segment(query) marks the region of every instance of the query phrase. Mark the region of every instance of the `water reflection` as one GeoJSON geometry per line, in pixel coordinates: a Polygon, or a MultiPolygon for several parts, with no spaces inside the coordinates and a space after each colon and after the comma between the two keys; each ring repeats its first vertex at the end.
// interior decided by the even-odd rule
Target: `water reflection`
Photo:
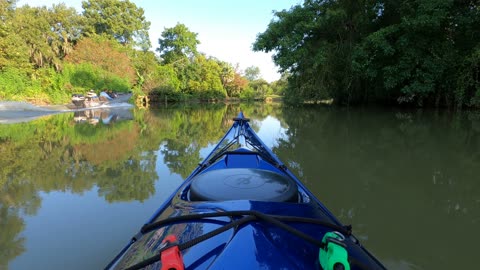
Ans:
{"type": "Polygon", "coordinates": [[[458,114],[430,111],[410,111],[394,112],[386,110],[336,110],[320,108],[284,110],[284,117],[288,128],[285,139],[280,139],[276,152],[298,175],[302,175],[307,186],[343,221],[354,225],[356,235],[391,269],[453,269],[472,267],[476,251],[475,243],[480,239],[480,235],[475,232],[480,220],[480,184],[478,176],[480,172],[480,131],[474,127],[478,125],[478,112],[466,112],[458,114]]]}
{"type": "Polygon", "coordinates": [[[74,114],[74,121],[77,123],[88,123],[94,125],[99,123],[106,124],[110,124],[114,122],[126,120],[133,120],[133,112],[131,108],[127,107],[111,107],[113,108],[99,109],[95,109],[75,111],[74,114]]]}
{"type": "MultiPolygon", "coordinates": [[[[102,268],[134,230],[148,217],[127,217],[119,219],[107,205],[117,206],[117,215],[122,215],[133,205],[138,205],[149,214],[153,213],[146,205],[156,208],[176,185],[168,183],[172,177],[185,178],[231,125],[231,120],[242,109],[261,136],[274,151],[343,222],[353,224],[356,235],[391,269],[439,269],[471,267],[475,249],[474,243],[480,239],[475,230],[480,220],[480,165],[480,113],[470,112],[455,114],[424,111],[351,110],[314,107],[306,108],[288,108],[275,104],[236,105],[211,104],[207,105],[180,105],[148,110],[95,111],[78,114],[70,113],[55,115],[28,122],[0,126],[0,269],[23,269],[33,265],[32,254],[37,251],[26,248],[30,235],[40,234],[45,228],[31,227],[31,220],[44,208],[42,204],[56,192],[72,197],[83,194],[96,197],[94,208],[107,210],[72,209],[80,211],[87,224],[95,224],[99,216],[123,225],[114,230],[118,237],[105,237],[103,246],[95,245],[96,240],[89,237],[75,240],[77,244],[104,256],[98,259],[93,268],[102,268]]],[[[87,225],[80,229],[93,233],[99,230],[99,226],[87,225]]],[[[67,229],[71,225],[69,220],[60,221],[50,220],[67,229]]],[[[78,257],[79,264],[69,264],[75,269],[87,268],[78,257]]],[[[59,235],[57,246],[68,245],[59,235]]],[[[38,268],[49,268],[48,263],[38,268]]]]}
{"type": "MultiPolygon", "coordinates": [[[[80,194],[96,190],[99,197],[110,203],[133,201],[145,202],[156,193],[155,183],[159,178],[159,173],[156,169],[159,162],[166,164],[171,172],[184,177],[190,173],[201,158],[200,150],[216,142],[230,125],[229,120],[235,116],[239,109],[238,105],[233,107],[222,104],[221,105],[181,106],[148,111],[144,110],[131,110],[127,108],[95,110],[58,114],[26,122],[0,125],[0,223],[0,269],[5,269],[10,262],[25,251],[25,237],[21,235],[26,225],[24,216],[34,216],[42,206],[42,195],[57,192],[80,194]],[[157,160],[160,155],[163,160],[157,160]]],[[[253,116],[262,112],[265,118],[271,110],[250,107],[245,109],[253,116]]],[[[42,234],[43,228],[33,228],[33,234],[42,234]]],[[[19,265],[27,265],[30,260],[28,256],[19,265]]],[[[86,220],[93,220],[98,217],[85,215],[86,220]]],[[[93,226],[82,230],[96,230],[93,226]]],[[[111,247],[112,253],[119,246],[111,247]]],[[[132,224],[142,222],[133,219],[132,224]]],[[[65,220],[65,227],[71,226],[65,220]]],[[[110,213],[101,213],[107,217],[110,213]]],[[[85,268],[79,265],[78,269],[85,268]]]]}
{"type": "Polygon", "coordinates": [[[15,212],[10,210],[7,205],[1,204],[0,207],[0,269],[7,269],[8,262],[21,254],[25,251],[24,242],[25,244],[25,238],[18,235],[24,230],[25,225],[23,220],[15,212]]]}

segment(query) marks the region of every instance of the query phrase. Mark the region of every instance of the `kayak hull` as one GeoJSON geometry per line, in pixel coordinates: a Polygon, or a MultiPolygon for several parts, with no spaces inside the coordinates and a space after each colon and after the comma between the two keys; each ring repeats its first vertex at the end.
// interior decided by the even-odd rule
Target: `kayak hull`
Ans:
{"type": "MultiPolygon", "coordinates": [[[[146,223],[152,224],[176,217],[188,216],[194,214],[229,213],[233,211],[244,211],[243,218],[248,218],[248,213],[258,213],[272,217],[281,216],[290,227],[320,241],[326,233],[332,231],[332,227],[306,222],[288,220],[289,217],[306,218],[330,224],[339,228],[346,228],[328,210],[263,144],[240,114],[230,131],[253,142],[253,150],[242,147],[222,152],[224,148],[222,141],[228,140],[229,132],[206,159],[167,200],[146,223]],[[284,201],[270,194],[272,186],[246,177],[239,177],[246,167],[253,172],[267,172],[272,175],[276,174],[289,179],[296,185],[286,185],[295,188],[295,199],[291,200],[291,194],[284,201]],[[221,187],[215,193],[227,193],[236,189],[252,189],[255,194],[265,188],[269,190],[267,196],[255,195],[254,199],[233,197],[229,200],[228,195],[219,194],[228,198],[214,201],[212,197],[192,196],[192,185],[211,176],[212,187],[198,192],[209,192],[216,185],[221,187]],[[229,192],[221,192],[223,185],[229,192]],[[236,177],[228,176],[229,171],[236,177]]],[[[305,241],[284,228],[273,225],[260,217],[233,227],[182,250],[182,263],[186,269],[321,269],[319,261],[319,247],[311,242],[305,241]]],[[[171,223],[136,235],[123,251],[106,269],[125,269],[159,253],[164,247],[164,239],[170,235],[176,236],[178,243],[184,243],[209,234],[239,219],[232,216],[218,216],[171,223]]],[[[352,234],[346,236],[345,245],[352,262],[351,269],[385,269],[382,264],[365,249],[352,234]]],[[[160,269],[162,263],[158,261],[143,269],[160,269]]],[[[285,193],[285,186],[277,187],[274,192],[285,193]]]]}

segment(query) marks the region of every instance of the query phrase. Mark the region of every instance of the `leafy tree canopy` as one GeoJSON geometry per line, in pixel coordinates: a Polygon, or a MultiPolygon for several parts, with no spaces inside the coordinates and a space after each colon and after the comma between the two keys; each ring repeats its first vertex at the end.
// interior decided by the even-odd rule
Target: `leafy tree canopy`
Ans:
{"type": "Polygon", "coordinates": [[[51,8],[41,7],[34,7],[24,6],[15,10],[15,15],[12,19],[14,25],[14,29],[22,40],[19,44],[28,47],[30,62],[38,67],[45,67],[54,66],[57,70],[61,69],[61,60],[73,49],[73,44],[80,36],[82,25],[82,19],[73,8],[68,8],[63,4],[55,5],[51,8]]]}
{"type": "Polygon", "coordinates": [[[200,42],[197,38],[198,34],[190,31],[184,24],[178,23],[175,27],[171,28],[167,28],[163,31],[159,40],[159,48],[157,48],[157,53],[158,51],[165,64],[169,64],[173,63],[177,61],[183,61],[189,58],[195,57],[198,53],[197,46],[200,42]]]}
{"type": "Polygon", "coordinates": [[[276,12],[266,31],[258,35],[252,49],[257,51],[274,52],[273,58],[280,70],[291,74],[286,94],[287,98],[301,100],[319,100],[333,97],[337,103],[365,103],[370,102],[448,105],[455,102],[458,107],[463,105],[480,106],[480,89],[478,51],[480,47],[480,5],[477,1],[431,0],[406,0],[338,1],[306,0],[301,4],[294,6],[290,9],[276,12]]]}
{"type": "Polygon", "coordinates": [[[77,64],[82,63],[88,63],[92,64],[121,77],[127,78],[132,84],[136,78],[136,74],[131,60],[125,50],[116,43],[110,40],[99,37],[94,38],[84,38],[80,41],[78,43],[72,53],[65,59],[69,62],[77,64]]]}
{"type": "Polygon", "coordinates": [[[245,72],[245,78],[249,80],[249,81],[253,81],[259,79],[260,77],[260,68],[256,66],[251,66],[246,68],[244,74],[245,72]]]}
{"type": "Polygon", "coordinates": [[[11,67],[31,71],[31,66],[29,62],[29,49],[17,31],[16,26],[13,21],[14,15],[14,4],[9,1],[0,1],[0,70],[4,70],[9,67],[11,67]]]}
{"type": "Polygon", "coordinates": [[[144,15],[144,10],[128,0],[90,0],[86,1],[82,1],[83,14],[87,21],[86,33],[105,34],[113,37],[122,44],[127,44],[138,45],[143,49],[149,48],[151,45],[149,39],[148,31],[151,23],[147,21],[144,15]]]}

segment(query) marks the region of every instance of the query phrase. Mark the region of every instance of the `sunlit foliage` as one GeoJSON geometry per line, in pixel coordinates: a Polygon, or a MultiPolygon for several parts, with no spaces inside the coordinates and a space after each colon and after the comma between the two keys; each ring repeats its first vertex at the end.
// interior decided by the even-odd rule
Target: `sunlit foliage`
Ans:
{"type": "Polygon", "coordinates": [[[79,41],[72,52],[66,57],[66,61],[74,64],[87,63],[116,75],[120,77],[127,78],[132,85],[136,78],[135,70],[134,70],[132,62],[125,51],[117,44],[111,40],[99,38],[91,39],[93,38],[84,38],[79,41]]]}
{"type": "Polygon", "coordinates": [[[254,45],[254,50],[274,53],[273,58],[282,71],[288,71],[290,75],[286,96],[288,100],[298,102],[333,98],[337,103],[344,104],[375,102],[379,103],[446,106],[478,106],[479,87],[478,68],[478,49],[480,42],[479,18],[480,7],[476,1],[431,0],[377,1],[331,1],[305,0],[303,4],[296,5],[289,10],[278,11],[264,33],[259,34],[254,45]]]}
{"type": "Polygon", "coordinates": [[[118,91],[132,90],[136,95],[148,95],[152,101],[196,99],[207,100],[223,99],[227,97],[263,96],[255,92],[257,88],[246,86],[242,72],[231,64],[203,54],[196,49],[200,43],[196,34],[180,23],[173,27],[164,29],[155,52],[149,51],[151,46],[148,33],[150,22],[146,21],[144,10],[130,1],[116,0],[90,0],[82,2],[83,12],[79,13],[73,8],[68,7],[64,4],[36,7],[25,5],[17,8],[15,1],[0,1],[0,80],[1,84],[0,99],[24,100],[40,103],[69,103],[72,94],[85,92],[92,89],[98,92],[106,88],[118,91]],[[240,93],[248,90],[248,96],[240,93]]]}
{"type": "Polygon", "coordinates": [[[159,40],[159,46],[156,50],[159,52],[162,59],[165,64],[173,64],[179,61],[186,61],[194,57],[198,54],[197,45],[201,43],[197,38],[198,34],[190,31],[184,24],[178,23],[177,25],[171,28],[167,28],[163,31],[159,40]]]}
{"type": "Polygon", "coordinates": [[[86,29],[85,31],[87,34],[92,33],[100,35],[107,35],[113,37],[121,44],[138,45],[144,50],[150,48],[150,44],[148,32],[150,26],[150,22],[146,21],[143,8],[137,7],[134,3],[127,0],[123,1],[115,0],[89,0],[85,1],[82,1],[83,15],[86,19],[86,29]]]}

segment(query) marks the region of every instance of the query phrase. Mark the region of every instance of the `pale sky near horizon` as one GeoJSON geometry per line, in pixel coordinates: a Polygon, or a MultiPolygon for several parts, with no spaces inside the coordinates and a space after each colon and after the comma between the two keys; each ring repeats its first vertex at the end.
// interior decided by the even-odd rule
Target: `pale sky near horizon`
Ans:
{"type": "MultiPolygon", "coordinates": [[[[250,49],[258,34],[265,31],[269,23],[273,18],[273,11],[288,10],[291,6],[302,3],[302,0],[244,0],[240,1],[222,0],[129,0],[145,10],[145,19],[151,23],[149,34],[153,49],[159,48],[158,40],[165,28],[172,28],[178,23],[183,23],[189,30],[198,34],[197,38],[201,42],[198,46],[199,51],[223,61],[229,62],[234,65],[238,63],[242,70],[250,66],[259,66],[263,78],[270,82],[278,79],[280,75],[271,58],[272,53],[254,52],[250,49]]],[[[82,0],[18,0],[17,7],[27,4],[31,6],[45,6],[50,7],[54,4],[64,3],[69,7],[74,7],[79,13],[83,11],[81,4],[82,0]]]]}

